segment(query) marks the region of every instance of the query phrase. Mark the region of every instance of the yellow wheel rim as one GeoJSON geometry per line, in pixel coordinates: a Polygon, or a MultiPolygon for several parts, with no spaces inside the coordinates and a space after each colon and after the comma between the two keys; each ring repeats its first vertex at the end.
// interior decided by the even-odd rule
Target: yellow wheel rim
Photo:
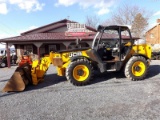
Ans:
{"type": "Polygon", "coordinates": [[[136,61],[133,65],[132,67],[132,71],[133,75],[138,77],[143,75],[146,69],[146,68],[145,64],[141,61],[136,61]]]}
{"type": "Polygon", "coordinates": [[[76,81],[81,81],[81,82],[86,80],[88,78],[89,74],[89,70],[87,66],[83,65],[77,65],[73,70],[73,75],[74,79],[78,80],[76,81]]]}

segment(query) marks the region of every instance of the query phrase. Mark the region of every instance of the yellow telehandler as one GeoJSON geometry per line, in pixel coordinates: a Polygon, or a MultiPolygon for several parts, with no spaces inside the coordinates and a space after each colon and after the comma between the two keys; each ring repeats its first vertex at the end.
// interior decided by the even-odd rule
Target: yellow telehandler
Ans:
{"type": "Polygon", "coordinates": [[[86,85],[92,81],[94,70],[98,70],[102,73],[106,71],[108,72],[115,71],[124,71],[125,76],[129,79],[134,81],[141,80],[145,78],[150,64],[151,54],[151,47],[143,41],[138,41],[133,40],[129,28],[126,26],[119,26],[115,25],[109,26],[105,26],[99,25],[97,33],[92,43],[92,48],[78,48],[67,50],[60,51],[56,52],[52,52],[47,56],[40,59],[42,60],[33,60],[32,63],[24,63],[19,66],[15,71],[11,78],[3,89],[3,92],[16,91],[23,91],[27,85],[31,84],[36,85],[40,82],[44,80],[44,75],[51,63],[57,68],[57,75],[62,76],[66,76],[67,80],[68,80],[74,85],[79,86],[86,85]]]}

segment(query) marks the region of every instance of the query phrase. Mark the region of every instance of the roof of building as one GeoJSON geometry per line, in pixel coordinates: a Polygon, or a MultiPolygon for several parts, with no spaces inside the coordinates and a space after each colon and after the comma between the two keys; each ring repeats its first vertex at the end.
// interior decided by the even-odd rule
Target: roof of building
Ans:
{"type": "Polygon", "coordinates": [[[156,25],[155,25],[148,30],[147,31],[146,33],[150,31],[156,27],[158,25],[160,25],[160,23],[156,23],[156,25]]]}
{"type": "MultiPolygon", "coordinates": [[[[13,37],[8,38],[0,40],[2,42],[7,42],[5,41],[12,42],[17,42],[15,41],[20,42],[25,41],[29,42],[30,40],[30,42],[34,41],[38,41],[51,40],[49,41],[58,40],[74,40],[78,38],[79,37],[73,37],[65,36],[65,33],[63,32],[64,33],[60,32],[53,33],[55,32],[51,33],[41,33],[31,34],[19,36],[13,37]]],[[[90,39],[90,40],[94,38],[95,34],[95,32],[91,32],[90,34],[86,36],[82,36],[81,39],[88,40],[86,39],[90,39]]]]}
{"type": "MultiPolygon", "coordinates": [[[[77,39],[78,38],[82,39],[83,40],[93,40],[95,36],[96,33],[94,32],[89,33],[89,35],[79,37],[73,36],[75,37],[65,36],[65,33],[60,33],[62,32],[57,33],[57,32],[55,33],[42,33],[32,34],[20,36],[12,37],[1,40],[1,42],[22,42],[24,41],[31,42],[46,41],[44,40],[51,41],[55,40],[58,41],[73,40],[77,39]]],[[[106,34],[102,36],[105,38],[114,38],[116,37],[112,34],[106,34]]],[[[126,40],[124,39],[127,39],[128,41],[129,37],[127,36],[122,36],[122,39],[126,40]]],[[[134,36],[133,40],[138,39],[140,38],[135,38],[134,36]]]]}
{"type": "MultiPolygon", "coordinates": [[[[23,33],[20,34],[23,35],[24,35],[36,33],[44,33],[52,31],[51,30],[59,28],[67,25],[67,23],[77,23],[77,22],[66,19],[61,20],[56,22],[53,22],[53,23],[42,26],[32,30],[27,31],[23,33]]],[[[86,27],[86,28],[94,32],[97,32],[97,30],[91,27],[87,26],[86,27]]]]}
{"type": "MultiPolygon", "coordinates": [[[[30,41],[35,41],[52,40],[70,40],[78,38],[76,37],[69,37],[65,36],[65,32],[52,32],[52,30],[55,30],[59,28],[67,26],[67,23],[77,23],[77,22],[66,19],[61,20],[56,22],[53,22],[53,23],[42,26],[35,29],[30,30],[22,33],[21,34],[20,36],[11,37],[2,39],[0,39],[0,42],[13,42],[20,41],[18,42],[22,41],[21,42],[25,41],[29,42],[30,41]]],[[[87,36],[82,36],[83,39],[93,39],[93,38],[95,34],[96,31],[97,33],[97,30],[91,27],[87,26],[86,25],[86,29],[91,30],[89,31],[93,31],[89,33],[91,35],[87,36]]]]}
{"type": "MultiPolygon", "coordinates": [[[[30,42],[43,41],[47,40],[48,41],[55,41],[55,40],[57,41],[74,40],[80,37],[83,40],[93,40],[95,35],[97,31],[97,30],[91,27],[87,26],[86,25],[86,29],[90,30],[90,32],[87,32],[87,35],[77,37],[75,36],[67,36],[65,35],[65,31],[61,32],[55,31],[57,32],[53,31],[55,32],[52,31],[55,30],[59,28],[67,26],[67,23],[76,23],[78,22],[67,20],[69,19],[64,19],[47,25],[45,25],[35,29],[27,31],[23,33],[22,32],[20,36],[17,36],[8,38],[0,39],[0,42],[30,42]]],[[[110,36],[108,33],[107,38],[109,37],[110,38],[114,38],[113,35],[110,34],[110,36]]],[[[125,39],[130,39],[127,37],[122,37],[125,39]]],[[[138,38],[134,38],[132,39],[136,39],[138,38]]]]}

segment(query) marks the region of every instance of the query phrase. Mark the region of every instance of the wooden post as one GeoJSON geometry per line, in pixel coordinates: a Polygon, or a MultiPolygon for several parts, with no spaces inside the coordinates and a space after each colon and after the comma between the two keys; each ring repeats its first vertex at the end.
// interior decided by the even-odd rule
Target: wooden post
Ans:
{"type": "Polygon", "coordinates": [[[41,47],[43,43],[41,42],[35,42],[34,44],[37,48],[37,52],[39,63],[40,61],[40,47],[41,47]]]}
{"type": "Polygon", "coordinates": [[[69,46],[71,42],[63,42],[64,46],[65,45],[67,51],[69,48],[69,46]]]}
{"type": "Polygon", "coordinates": [[[68,48],[70,47],[66,46],[66,50],[70,49],[68,48]]]}
{"type": "Polygon", "coordinates": [[[40,62],[40,47],[37,47],[37,49],[38,59],[40,62]]]}
{"type": "Polygon", "coordinates": [[[11,66],[10,60],[11,62],[10,57],[10,51],[8,47],[8,43],[6,43],[6,47],[7,57],[7,65],[9,69],[11,66]]]}

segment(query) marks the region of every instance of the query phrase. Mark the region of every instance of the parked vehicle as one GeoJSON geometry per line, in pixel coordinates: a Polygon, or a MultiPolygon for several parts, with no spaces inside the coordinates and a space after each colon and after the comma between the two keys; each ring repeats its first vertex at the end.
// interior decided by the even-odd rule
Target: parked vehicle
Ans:
{"type": "Polygon", "coordinates": [[[3,49],[1,50],[0,51],[0,56],[4,56],[6,52],[6,51],[7,50],[3,49]]]}
{"type": "Polygon", "coordinates": [[[67,80],[71,82],[73,85],[80,86],[89,84],[93,80],[94,70],[98,70],[102,73],[104,72],[123,71],[126,77],[131,80],[135,81],[144,79],[146,77],[148,69],[150,64],[151,52],[151,47],[142,41],[138,42],[135,44],[130,32],[129,28],[126,26],[119,26],[116,25],[112,26],[98,26],[98,32],[95,37],[92,43],[92,48],[79,48],[68,50],[59,51],[55,52],[56,51],[51,51],[49,56],[42,57],[41,60],[34,60],[30,62],[29,57],[24,56],[25,58],[19,66],[15,71],[11,78],[6,85],[3,90],[4,92],[13,91],[23,91],[27,85],[31,84],[36,85],[44,80],[44,75],[51,63],[57,67],[57,75],[62,76],[66,76],[67,80]]]}
{"type": "MultiPolygon", "coordinates": [[[[0,53],[1,53],[0,56],[0,67],[2,68],[7,67],[7,59],[6,50],[1,50],[0,53]]],[[[13,50],[11,51],[10,52],[10,63],[12,64],[16,64],[17,57],[14,50],[13,50]]]]}

